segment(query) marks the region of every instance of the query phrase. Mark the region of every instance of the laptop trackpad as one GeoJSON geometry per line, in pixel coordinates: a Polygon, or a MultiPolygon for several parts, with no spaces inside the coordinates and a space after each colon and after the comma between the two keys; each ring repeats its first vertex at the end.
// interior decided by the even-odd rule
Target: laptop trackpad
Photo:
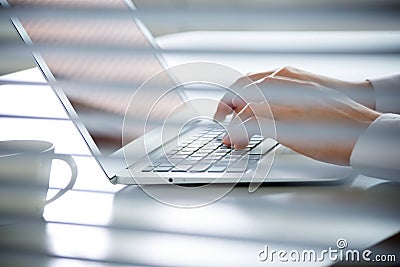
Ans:
{"type": "Polygon", "coordinates": [[[351,167],[347,166],[342,166],[321,162],[307,157],[290,150],[285,150],[281,153],[277,153],[268,176],[267,180],[278,180],[283,181],[287,180],[296,181],[325,181],[340,180],[349,176],[353,171],[351,167]]]}

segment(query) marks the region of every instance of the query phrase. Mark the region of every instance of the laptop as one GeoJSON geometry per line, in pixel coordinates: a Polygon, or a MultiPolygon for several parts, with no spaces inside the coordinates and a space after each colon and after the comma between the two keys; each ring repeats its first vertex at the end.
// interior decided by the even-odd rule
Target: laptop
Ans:
{"type": "MultiPolygon", "coordinates": [[[[122,13],[121,18],[84,17],[67,12],[64,17],[50,16],[31,16],[10,19],[25,43],[29,46],[35,45],[33,56],[38,66],[57,95],[104,172],[112,184],[172,184],[249,183],[256,182],[260,184],[289,183],[328,183],[344,181],[353,173],[351,168],[324,163],[300,155],[269,138],[254,135],[245,149],[239,150],[224,146],[221,141],[226,132],[224,123],[217,123],[211,119],[213,108],[231,83],[242,75],[228,67],[210,62],[195,63],[169,68],[162,56],[151,33],[138,19],[125,15],[135,8],[132,2],[122,0],[114,6],[101,6],[108,1],[92,1],[93,7],[112,8],[122,13]],[[224,81],[217,81],[218,71],[225,71],[228,78],[224,81]],[[203,110],[210,112],[206,117],[203,110]],[[189,83],[195,79],[199,82],[189,83]]],[[[51,5],[60,11],[67,2],[55,0],[51,5]]],[[[15,1],[20,4],[25,1],[15,1]]]]}

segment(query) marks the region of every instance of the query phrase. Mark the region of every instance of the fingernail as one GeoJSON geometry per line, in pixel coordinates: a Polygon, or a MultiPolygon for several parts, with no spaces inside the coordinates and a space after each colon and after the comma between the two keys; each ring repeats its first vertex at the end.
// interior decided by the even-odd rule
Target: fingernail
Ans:
{"type": "Polygon", "coordinates": [[[235,150],[236,149],[240,150],[246,148],[248,144],[235,144],[234,148],[235,146],[235,150]]]}
{"type": "Polygon", "coordinates": [[[222,140],[223,144],[227,145],[225,146],[230,146],[231,144],[230,139],[228,135],[225,135],[222,140]]]}

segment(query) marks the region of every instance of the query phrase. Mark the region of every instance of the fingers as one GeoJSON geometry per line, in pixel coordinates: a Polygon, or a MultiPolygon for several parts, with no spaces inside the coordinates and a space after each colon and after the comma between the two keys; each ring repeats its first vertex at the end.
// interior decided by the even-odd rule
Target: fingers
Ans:
{"type": "Polygon", "coordinates": [[[275,71],[261,73],[257,73],[242,77],[232,84],[231,89],[232,91],[227,92],[221,100],[214,115],[214,119],[221,121],[225,120],[226,116],[230,114],[234,111],[237,113],[249,102],[254,101],[259,98],[256,102],[261,102],[262,100],[259,92],[258,96],[248,94],[246,97],[248,99],[240,98],[235,98],[235,94],[235,93],[239,93],[243,91],[254,92],[258,91],[254,83],[264,78],[269,75],[275,71]],[[252,88],[253,85],[256,88],[252,88]],[[241,90],[245,88],[247,90],[241,90]],[[236,101],[233,101],[234,97],[236,101]]]}
{"type": "Polygon", "coordinates": [[[239,92],[239,94],[235,95],[232,100],[232,103],[235,108],[235,112],[237,113],[248,103],[263,103],[268,101],[266,97],[274,97],[277,95],[285,94],[284,89],[292,88],[298,85],[296,81],[289,80],[282,78],[267,76],[249,85],[239,92]]]}
{"type": "Polygon", "coordinates": [[[284,66],[279,68],[278,68],[268,71],[260,73],[254,74],[254,77],[259,77],[259,79],[263,78],[264,77],[275,77],[280,78],[278,77],[294,80],[321,83],[333,81],[333,79],[302,70],[294,67],[288,66],[284,66]]]}
{"type": "Polygon", "coordinates": [[[266,77],[272,77],[276,75],[282,71],[282,70],[286,68],[287,67],[279,67],[281,68],[276,68],[268,71],[257,73],[247,75],[247,77],[254,81],[254,82],[258,80],[262,79],[266,77]]]}
{"type": "Polygon", "coordinates": [[[244,149],[249,143],[249,139],[250,141],[251,137],[259,133],[259,132],[256,127],[254,127],[256,123],[255,118],[249,118],[249,119],[243,122],[239,123],[236,121],[230,124],[227,128],[227,135],[223,138],[223,142],[226,146],[235,148],[236,149],[244,149]]]}
{"type": "Polygon", "coordinates": [[[227,127],[227,134],[222,140],[224,144],[230,147],[234,147],[237,149],[241,149],[247,146],[248,142],[251,137],[248,132],[246,128],[245,122],[250,118],[252,117],[252,116],[251,112],[249,115],[247,108],[243,108],[236,116],[234,116],[231,122],[227,127]]]}
{"type": "Polygon", "coordinates": [[[265,121],[272,121],[272,114],[267,103],[249,103],[234,117],[230,123],[227,128],[228,134],[223,139],[223,143],[228,146],[233,147],[237,149],[241,149],[245,148],[248,144],[251,137],[257,134],[266,136],[270,136],[271,132],[270,125],[265,121]],[[267,127],[269,131],[265,131],[267,127]]]}
{"type": "Polygon", "coordinates": [[[246,125],[246,123],[249,123],[253,116],[251,111],[247,106],[241,110],[232,120],[230,124],[227,127],[227,134],[222,140],[224,144],[231,147],[231,146],[237,149],[241,149],[246,147],[252,135],[250,132],[249,125],[246,125]]]}
{"type": "Polygon", "coordinates": [[[270,99],[275,100],[293,101],[299,98],[296,97],[304,98],[304,96],[300,90],[306,86],[312,86],[309,81],[302,81],[293,79],[289,79],[279,75],[285,75],[290,78],[296,76],[290,75],[296,72],[290,68],[285,67],[265,72],[248,75],[237,80],[231,87],[232,91],[226,93],[220,102],[215,113],[214,118],[219,121],[225,120],[226,116],[233,112],[238,113],[245,107],[247,103],[258,103],[267,102],[266,96],[270,97],[270,99]]]}
{"type": "Polygon", "coordinates": [[[264,72],[249,74],[245,76],[238,79],[231,87],[234,89],[241,89],[247,86],[252,83],[257,81],[270,75],[276,71],[277,69],[274,70],[265,72],[264,72]]]}
{"type": "Polygon", "coordinates": [[[260,86],[264,84],[262,83],[267,79],[269,79],[269,76],[266,76],[259,79],[252,83],[247,85],[240,90],[232,99],[232,103],[235,108],[234,109],[235,112],[238,113],[245,107],[247,103],[262,103],[267,102],[267,99],[265,98],[265,94],[260,86]]]}
{"type": "Polygon", "coordinates": [[[227,115],[231,114],[233,112],[238,113],[247,105],[246,100],[241,98],[242,97],[238,97],[232,93],[227,93],[221,100],[217,107],[217,109],[214,116],[214,119],[218,121],[223,121],[225,120],[227,115]]]}
{"type": "Polygon", "coordinates": [[[234,95],[232,92],[227,92],[223,97],[217,107],[217,109],[214,115],[214,119],[218,121],[224,121],[227,115],[231,114],[233,110],[232,97],[233,99],[234,95]]]}
{"type": "MultiPolygon", "coordinates": [[[[349,83],[344,81],[317,74],[309,72],[304,70],[289,66],[286,66],[276,70],[274,77],[280,77],[299,81],[310,82],[316,83],[329,88],[338,89],[349,86],[349,83]]],[[[267,72],[270,73],[272,72],[267,72]]]]}

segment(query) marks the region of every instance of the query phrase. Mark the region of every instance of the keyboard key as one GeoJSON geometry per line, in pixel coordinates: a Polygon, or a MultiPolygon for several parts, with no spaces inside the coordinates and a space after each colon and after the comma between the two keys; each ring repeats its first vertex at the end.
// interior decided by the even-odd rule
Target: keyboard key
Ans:
{"type": "Polygon", "coordinates": [[[263,155],[270,151],[273,148],[278,144],[275,140],[268,138],[266,139],[254,148],[251,151],[250,149],[249,155],[263,155]]]}
{"type": "Polygon", "coordinates": [[[226,166],[220,166],[215,165],[211,166],[208,170],[208,172],[224,172],[226,168],[226,166]]]}
{"type": "Polygon", "coordinates": [[[223,158],[224,155],[214,154],[212,153],[207,156],[203,158],[205,159],[203,160],[216,161],[220,159],[223,158]]]}
{"type": "Polygon", "coordinates": [[[205,157],[207,158],[205,158],[200,162],[206,163],[210,165],[214,164],[218,161],[216,159],[205,157]]]}
{"type": "Polygon", "coordinates": [[[159,172],[167,172],[172,169],[172,166],[158,166],[152,171],[159,172]]]}
{"type": "Polygon", "coordinates": [[[248,160],[254,160],[258,161],[262,156],[263,155],[252,155],[250,154],[247,156],[248,160]]]}
{"type": "Polygon", "coordinates": [[[150,165],[142,169],[142,172],[151,172],[154,168],[154,166],[150,165]]]}
{"type": "Polygon", "coordinates": [[[197,164],[190,169],[190,172],[203,172],[207,170],[210,166],[211,163],[209,162],[201,162],[197,164]]]}
{"type": "Polygon", "coordinates": [[[171,169],[174,165],[168,161],[162,163],[157,167],[171,167],[171,169]]]}
{"type": "Polygon", "coordinates": [[[233,155],[244,155],[248,153],[249,150],[250,152],[250,149],[244,149],[242,150],[232,150],[230,154],[233,155]]]}
{"type": "Polygon", "coordinates": [[[186,155],[187,156],[192,154],[194,152],[190,151],[180,151],[176,154],[181,155],[186,155]]]}
{"type": "Polygon", "coordinates": [[[171,159],[170,163],[171,163],[172,166],[177,166],[175,165],[181,164],[181,162],[185,159],[171,159]]]}
{"type": "Polygon", "coordinates": [[[234,160],[229,159],[225,158],[222,158],[222,159],[218,161],[219,162],[215,164],[222,165],[231,165],[236,161],[234,160]]]}
{"type": "Polygon", "coordinates": [[[264,137],[257,135],[256,135],[252,137],[251,140],[252,141],[260,141],[264,140],[264,137]]]}
{"type": "Polygon", "coordinates": [[[187,157],[187,155],[183,155],[183,154],[178,153],[176,154],[171,156],[168,158],[172,160],[173,159],[183,159],[187,157]]]}
{"type": "Polygon", "coordinates": [[[185,172],[189,170],[193,165],[188,165],[178,164],[178,165],[172,168],[171,171],[174,172],[185,172]]]}
{"type": "Polygon", "coordinates": [[[232,154],[228,154],[223,158],[228,159],[234,161],[235,161],[243,157],[244,156],[239,154],[237,155],[233,154],[232,156],[232,154]]]}
{"type": "Polygon", "coordinates": [[[172,150],[166,153],[167,156],[171,156],[176,154],[178,151],[179,150],[176,149],[172,150]]]}
{"type": "Polygon", "coordinates": [[[199,156],[195,156],[191,155],[191,156],[186,159],[186,160],[191,161],[197,162],[203,159],[203,157],[199,156]]]}
{"type": "Polygon", "coordinates": [[[222,144],[218,142],[219,143],[215,142],[211,142],[202,147],[204,149],[215,149],[221,146],[222,146],[222,144]]]}
{"type": "Polygon", "coordinates": [[[242,150],[235,150],[222,144],[222,137],[226,134],[224,129],[219,127],[216,129],[214,124],[210,129],[204,130],[187,139],[183,140],[178,147],[169,151],[166,155],[154,160],[155,166],[149,166],[143,169],[144,172],[154,171],[161,172],[184,172],[188,171],[195,172],[223,172],[226,170],[229,172],[243,172],[247,169],[255,166],[262,155],[266,153],[276,145],[276,142],[271,139],[265,139],[260,136],[254,136],[250,141],[248,146],[242,150]],[[251,164],[248,167],[247,160],[249,158],[251,164]]]}
{"type": "Polygon", "coordinates": [[[246,168],[240,167],[241,166],[235,167],[236,166],[232,166],[226,169],[227,174],[228,173],[241,173],[245,172],[246,168]]]}
{"type": "Polygon", "coordinates": [[[208,152],[198,151],[194,153],[193,152],[192,156],[202,157],[202,158],[206,157],[209,153],[208,152]]]}

